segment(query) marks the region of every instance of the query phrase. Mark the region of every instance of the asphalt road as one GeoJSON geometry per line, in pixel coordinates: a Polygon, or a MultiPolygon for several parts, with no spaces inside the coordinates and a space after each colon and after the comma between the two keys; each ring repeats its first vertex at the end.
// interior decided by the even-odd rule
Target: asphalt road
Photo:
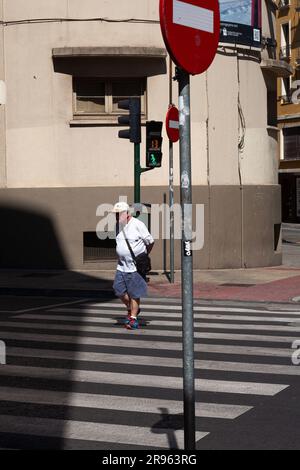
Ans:
{"type": "MultiPolygon", "coordinates": [[[[116,301],[110,302],[88,299],[21,297],[6,297],[0,296],[0,338],[6,345],[6,365],[0,364],[0,448],[31,449],[99,449],[146,450],[179,449],[183,447],[181,336],[180,305],[169,299],[150,299],[145,303],[141,317],[142,328],[137,331],[125,331],[123,324],[124,312],[116,301]]],[[[197,449],[298,449],[300,445],[300,365],[292,365],[292,343],[300,337],[300,313],[295,306],[284,306],[277,310],[268,306],[206,306],[197,303],[195,307],[195,366],[197,449]]]]}

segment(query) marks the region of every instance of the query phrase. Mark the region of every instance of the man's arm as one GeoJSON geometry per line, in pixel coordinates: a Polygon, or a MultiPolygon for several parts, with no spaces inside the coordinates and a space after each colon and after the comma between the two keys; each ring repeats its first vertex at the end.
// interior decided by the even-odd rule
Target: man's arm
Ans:
{"type": "Polygon", "coordinates": [[[148,254],[150,253],[154,245],[154,240],[152,236],[148,230],[146,226],[143,222],[140,222],[139,226],[138,224],[138,230],[143,240],[146,247],[147,253],[148,254]]]}
{"type": "Polygon", "coordinates": [[[148,255],[150,253],[154,245],[154,242],[153,242],[148,245],[146,245],[147,253],[148,255]]]}

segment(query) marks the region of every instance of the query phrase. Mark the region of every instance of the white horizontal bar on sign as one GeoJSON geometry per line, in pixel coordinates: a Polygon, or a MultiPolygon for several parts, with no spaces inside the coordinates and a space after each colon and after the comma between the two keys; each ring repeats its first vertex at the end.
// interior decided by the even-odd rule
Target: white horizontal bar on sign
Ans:
{"type": "Polygon", "coordinates": [[[214,32],[214,13],[213,11],[178,0],[173,0],[173,23],[176,24],[188,27],[207,32],[212,33],[214,32]]]}
{"type": "Polygon", "coordinates": [[[169,127],[172,129],[179,129],[179,121],[170,120],[169,123],[169,127]]]}

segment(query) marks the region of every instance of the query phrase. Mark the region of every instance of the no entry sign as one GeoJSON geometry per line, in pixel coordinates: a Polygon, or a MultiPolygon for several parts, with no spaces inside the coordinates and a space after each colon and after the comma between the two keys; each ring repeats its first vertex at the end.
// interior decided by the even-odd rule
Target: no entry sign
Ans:
{"type": "Polygon", "coordinates": [[[209,67],[215,56],[219,40],[220,30],[220,19],[219,4],[218,0],[160,0],[160,21],[163,37],[167,48],[174,63],[190,74],[194,75],[202,73],[209,67]]]}
{"type": "Polygon", "coordinates": [[[166,128],[168,137],[170,141],[174,143],[178,141],[179,139],[179,113],[178,109],[174,106],[170,106],[170,107],[167,113],[166,120],[166,128]]]}

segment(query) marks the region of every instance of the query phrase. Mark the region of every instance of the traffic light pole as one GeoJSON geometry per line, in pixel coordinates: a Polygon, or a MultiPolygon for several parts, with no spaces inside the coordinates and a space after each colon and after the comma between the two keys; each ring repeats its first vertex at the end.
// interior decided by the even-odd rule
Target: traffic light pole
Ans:
{"type": "Polygon", "coordinates": [[[153,169],[154,168],[142,168],[140,165],[140,144],[135,143],[134,146],[134,203],[138,205],[141,201],[141,174],[147,171],[149,171],[153,169]]]}
{"type": "Polygon", "coordinates": [[[134,203],[140,203],[141,198],[140,183],[141,170],[140,165],[140,144],[135,143],[134,146],[134,203]]]}
{"type": "Polygon", "coordinates": [[[182,265],[181,269],[182,297],[183,337],[184,411],[184,431],[185,449],[190,450],[195,450],[195,389],[194,366],[194,347],[193,302],[193,260],[191,248],[192,234],[192,201],[191,178],[191,147],[190,124],[190,79],[189,74],[181,69],[177,69],[177,74],[179,85],[179,112],[180,134],[180,192],[183,222],[182,227],[182,265]]]}

